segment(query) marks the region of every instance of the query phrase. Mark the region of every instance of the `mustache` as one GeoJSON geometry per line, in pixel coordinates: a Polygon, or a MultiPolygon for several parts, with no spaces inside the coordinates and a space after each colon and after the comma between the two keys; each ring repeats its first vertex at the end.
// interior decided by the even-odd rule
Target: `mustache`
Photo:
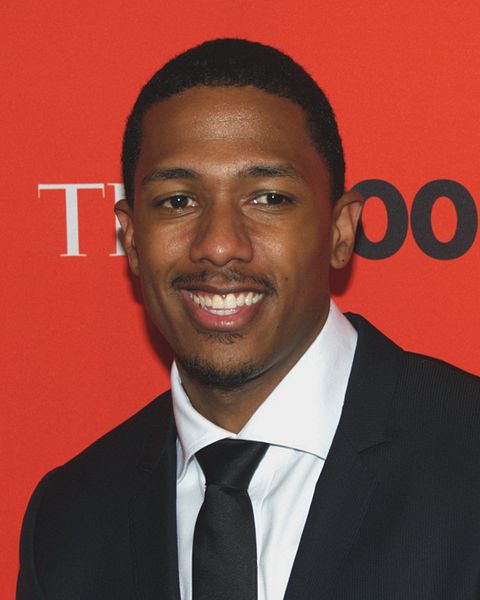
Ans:
{"type": "Polygon", "coordinates": [[[277,290],[274,280],[270,277],[265,275],[257,275],[242,273],[240,270],[229,268],[221,271],[217,271],[205,269],[194,273],[187,273],[176,276],[171,282],[171,287],[178,288],[187,285],[194,285],[200,283],[216,282],[227,283],[233,282],[245,285],[253,283],[262,287],[268,293],[275,293],[277,290]]]}

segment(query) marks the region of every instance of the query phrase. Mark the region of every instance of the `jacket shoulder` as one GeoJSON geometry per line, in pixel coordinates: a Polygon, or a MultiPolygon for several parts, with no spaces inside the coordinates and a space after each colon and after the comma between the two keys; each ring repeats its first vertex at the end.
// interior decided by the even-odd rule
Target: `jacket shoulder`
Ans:
{"type": "MultiPolygon", "coordinates": [[[[17,588],[17,599],[42,598],[42,587],[48,583],[51,589],[62,588],[59,573],[63,567],[67,572],[78,559],[95,561],[95,554],[108,543],[113,564],[127,564],[128,512],[130,499],[144,480],[144,467],[141,460],[150,455],[159,460],[163,451],[168,432],[173,433],[173,424],[170,393],[166,392],[99,439],[69,461],[46,474],[37,486],[33,493],[26,511],[22,527],[20,546],[20,569],[17,588]]],[[[127,590],[129,580],[125,574],[119,574],[117,578],[121,588],[122,576],[127,590]]]]}
{"type": "Polygon", "coordinates": [[[357,349],[349,385],[351,395],[345,400],[353,400],[347,408],[355,425],[352,435],[358,435],[358,422],[362,423],[370,431],[377,422],[382,430],[385,425],[388,430],[418,431],[427,436],[435,431],[444,441],[448,440],[458,446],[466,444],[471,448],[471,441],[478,449],[480,438],[480,378],[438,359],[402,349],[361,316],[352,314],[346,315],[358,331],[357,349]]]}
{"type": "Polygon", "coordinates": [[[359,337],[359,344],[362,348],[362,368],[366,368],[372,360],[385,367],[389,364],[396,363],[397,372],[407,378],[411,383],[424,391],[428,395],[436,396],[454,393],[460,395],[472,396],[479,399],[480,377],[433,357],[402,349],[365,319],[359,315],[348,313],[346,315],[358,331],[359,337]]]}
{"type": "Polygon", "coordinates": [[[162,422],[168,415],[171,404],[170,392],[168,391],[157,397],[135,413],[96,440],[72,458],[62,465],[59,469],[71,469],[83,466],[91,462],[114,460],[130,460],[145,440],[145,437],[154,425],[162,422]]]}
{"type": "Polygon", "coordinates": [[[428,378],[434,389],[438,386],[450,386],[463,388],[464,386],[478,392],[480,385],[480,377],[472,373],[466,371],[442,360],[429,356],[409,351],[404,351],[406,367],[412,371],[412,375],[417,372],[428,378]]]}
{"type": "Polygon", "coordinates": [[[136,482],[142,458],[152,437],[163,439],[167,429],[172,428],[170,392],[165,392],[113,429],[105,434],[63,465],[59,466],[46,474],[34,490],[27,509],[26,520],[29,514],[36,514],[40,507],[46,505],[64,507],[70,502],[74,505],[78,505],[82,498],[86,501],[92,497],[97,503],[100,498],[107,498],[123,490],[128,490],[136,482]]]}
{"type": "Polygon", "coordinates": [[[422,407],[425,422],[440,425],[445,433],[449,432],[449,437],[458,433],[471,432],[476,446],[478,446],[480,427],[480,377],[462,370],[450,364],[435,358],[411,352],[405,352],[403,374],[399,381],[399,392],[405,401],[408,397],[422,407]]]}
{"type": "Polygon", "coordinates": [[[110,479],[114,474],[118,474],[121,478],[125,478],[126,470],[138,463],[150,438],[157,433],[162,436],[172,424],[171,396],[169,390],[156,398],[127,419],[99,438],[73,458],[55,470],[57,473],[88,474],[93,477],[97,472],[99,477],[110,479]]]}

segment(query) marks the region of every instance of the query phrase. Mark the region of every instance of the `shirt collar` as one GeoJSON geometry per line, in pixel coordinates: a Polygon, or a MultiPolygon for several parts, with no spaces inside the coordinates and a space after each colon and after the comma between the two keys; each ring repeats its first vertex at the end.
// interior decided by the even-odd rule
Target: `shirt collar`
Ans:
{"type": "Polygon", "coordinates": [[[238,435],[219,427],[204,417],[193,408],[183,388],[176,364],[172,364],[171,381],[173,408],[180,446],[177,475],[180,480],[189,461],[196,452],[207,445],[228,437],[258,441],[311,453],[323,459],[327,456],[340,418],[356,345],[357,332],[332,301],[327,319],[318,336],[300,359],[259,407],[238,435]]]}

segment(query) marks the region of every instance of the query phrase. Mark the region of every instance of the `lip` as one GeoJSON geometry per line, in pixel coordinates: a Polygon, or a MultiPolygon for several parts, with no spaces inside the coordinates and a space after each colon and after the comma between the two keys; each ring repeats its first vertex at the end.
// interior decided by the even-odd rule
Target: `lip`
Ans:
{"type": "Polygon", "coordinates": [[[220,289],[202,285],[193,287],[190,289],[183,288],[180,292],[181,297],[189,315],[196,326],[202,329],[210,331],[216,331],[233,332],[241,330],[250,324],[256,316],[262,305],[265,299],[265,296],[256,303],[249,306],[245,305],[234,309],[230,309],[229,314],[224,315],[214,314],[206,310],[193,301],[190,295],[191,291],[203,291],[212,294],[224,295],[230,293],[237,293],[249,291],[255,291],[250,288],[239,289],[238,287],[228,289],[224,288],[220,289]]]}

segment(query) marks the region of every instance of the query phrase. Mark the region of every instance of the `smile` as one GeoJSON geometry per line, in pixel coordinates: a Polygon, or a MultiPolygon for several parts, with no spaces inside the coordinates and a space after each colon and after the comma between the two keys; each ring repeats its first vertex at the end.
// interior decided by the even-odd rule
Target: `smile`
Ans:
{"type": "Polygon", "coordinates": [[[181,295],[188,314],[197,328],[209,331],[240,331],[251,324],[260,312],[265,298],[267,294],[251,290],[225,291],[224,293],[207,290],[192,289],[188,290],[183,289],[181,295]]]}
{"type": "Polygon", "coordinates": [[[223,316],[235,314],[242,306],[250,306],[258,303],[264,296],[263,294],[250,291],[246,292],[222,294],[211,294],[203,292],[189,292],[189,296],[192,301],[206,311],[212,314],[223,316]]]}

